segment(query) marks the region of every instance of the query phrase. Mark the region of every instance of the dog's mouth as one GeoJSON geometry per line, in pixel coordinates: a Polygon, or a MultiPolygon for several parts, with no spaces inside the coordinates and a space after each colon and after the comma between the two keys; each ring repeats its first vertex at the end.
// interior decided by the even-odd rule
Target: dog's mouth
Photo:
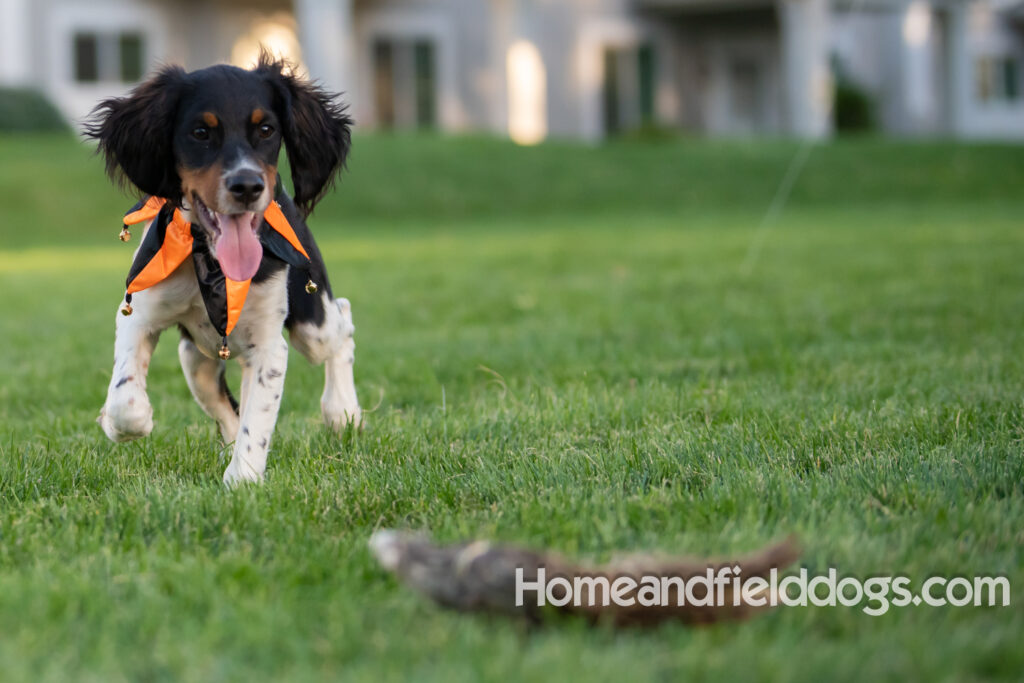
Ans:
{"type": "Polygon", "coordinates": [[[198,217],[202,225],[210,235],[214,254],[225,276],[231,280],[244,281],[251,279],[259,268],[263,255],[263,247],[258,236],[258,231],[262,221],[262,216],[254,212],[231,214],[218,213],[209,209],[197,194],[193,193],[194,212],[198,217]]]}

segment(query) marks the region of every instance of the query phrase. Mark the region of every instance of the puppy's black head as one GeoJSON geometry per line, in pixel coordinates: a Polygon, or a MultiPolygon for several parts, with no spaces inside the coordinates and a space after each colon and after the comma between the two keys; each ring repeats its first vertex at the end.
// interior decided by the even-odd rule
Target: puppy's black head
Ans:
{"type": "Polygon", "coordinates": [[[98,141],[110,175],[120,181],[130,183],[146,194],[163,197],[190,211],[209,233],[216,253],[218,244],[232,246],[236,258],[247,263],[223,263],[229,278],[248,270],[256,256],[251,238],[261,223],[261,216],[273,197],[281,143],[285,144],[291,169],[295,203],[306,213],[312,210],[342,169],[350,144],[351,121],[334,96],[288,72],[285,64],[264,55],[253,71],[219,65],[188,74],[178,67],[166,67],[126,97],[106,100],[97,107],[85,133],[98,141]]]}

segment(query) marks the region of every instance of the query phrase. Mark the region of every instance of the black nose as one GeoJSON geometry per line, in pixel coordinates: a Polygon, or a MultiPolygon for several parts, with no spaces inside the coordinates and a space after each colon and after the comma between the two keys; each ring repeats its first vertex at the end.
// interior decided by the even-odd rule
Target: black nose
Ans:
{"type": "Polygon", "coordinates": [[[261,195],[265,188],[265,184],[261,175],[255,172],[249,171],[243,171],[234,174],[226,179],[227,190],[240,202],[244,204],[249,204],[253,202],[261,195]]]}

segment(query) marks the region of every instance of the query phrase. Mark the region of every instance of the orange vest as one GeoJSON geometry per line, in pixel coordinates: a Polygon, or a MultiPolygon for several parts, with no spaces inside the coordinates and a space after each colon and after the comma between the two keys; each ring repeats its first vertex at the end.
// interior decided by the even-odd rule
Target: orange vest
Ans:
{"type": "MultiPolygon", "coordinates": [[[[153,221],[135,257],[126,282],[125,306],[121,310],[126,315],[130,315],[132,294],[149,288],[168,278],[190,255],[195,260],[200,289],[211,321],[225,340],[220,355],[227,357],[226,338],[238,323],[252,280],[234,281],[224,276],[215,260],[209,257],[207,250],[194,251],[195,241],[205,242],[205,233],[193,231],[191,223],[185,220],[179,208],[170,206],[164,198],[150,197],[141,201],[124,216],[123,223],[127,226],[153,221]]],[[[265,251],[269,251],[294,267],[309,267],[309,257],[277,201],[272,201],[263,214],[265,227],[260,233],[265,251]]],[[[307,284],[307,292],[314,293],[317,286],[310,280],[307,284]]],[[[130,235],[126,227],[122,232],[122,239],[126,241],[130,235]]]]}

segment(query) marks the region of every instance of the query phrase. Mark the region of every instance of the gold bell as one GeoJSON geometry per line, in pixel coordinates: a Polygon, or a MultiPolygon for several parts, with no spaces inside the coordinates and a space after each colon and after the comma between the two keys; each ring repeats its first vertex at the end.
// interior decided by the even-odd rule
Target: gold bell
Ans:
{"type": "Polygon", "coordinates": [[[131,234],[130,230],[125,226],[121,231],[119,235],[120,241],[124,242],[128,242],[131,238],[131,234]]]}
{"type": "Polygon", "coordinates": [[[120,309],[121,314],[126,317],[132,315],[133,309],[131,305],[126,302],[120,309]]]}
{"type": "Polygon", "coordinates": [[[231,357],[231,353],[227,345],[225,344],[219,349],[218,356],[223,360],[227,360],[231,357]]]}
{"type": "Polygon", "coordinates": [[[318,290],[318,285],[310,279],[309,279],[305,286],[305,291],[309,294],[315,294],[318,290]]]}

